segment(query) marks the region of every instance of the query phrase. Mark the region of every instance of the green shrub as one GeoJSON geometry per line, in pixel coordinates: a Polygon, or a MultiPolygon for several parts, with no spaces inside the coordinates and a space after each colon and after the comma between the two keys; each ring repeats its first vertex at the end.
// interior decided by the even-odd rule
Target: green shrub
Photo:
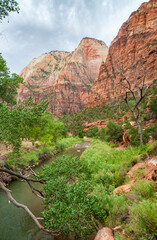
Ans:
{"type": "Polygon", "coordinates": [[[115,238],[115,240],[127,240],[129,238],[125,236],[120,233],[121,232],[116,232],[114,236],[115,238]]]}
{"type": "Polygon", "coordinates": [[[88,130],[87,135],[86,133],[87,137],[95,137],[97,135],[98,131],[98,127],[90,127],[88,130]]]}
{"type": "Polygon", "coordinates": [[[46,198],[44,201],[44,210],[42,214],[44,218],[45,227],[52,231],[58,229],[60,230],[61,234],[66,236],[68,240],[69,239],[74,236],[77,240],[79,238],[84,239],[88,235],[94,231],[94,225],[91,216],[97,215],[95,214],[101,211],[99,202],[96,196],[90,194],[92,190],[93,186],[89,180],[90,178],[90,173],[87,168],[87,167],[79,158],[70,156],[63,156],[58,158],[49,166],[45,166],[42,171],[40,175],[46,182],[43,191],[46,198]]]}
{"type": "MultiPolygon", "coordinates": [[[[127,125],[128,129],[130,128],[130,129],[127,134],[128,138],[129,137],[131,145],[135,146],[139,146],[140,145],[140,141],[137,128],[133,128],[130,124],[130,126],[129,128],[129,124],[127,125]]],[[[146,128],[143,132],[142,130],[143,139],[145,145],[148,141],[149,139],[149,129],[146,128]]]]}
{"type": "Polygon", "coordinates": [[[93,215],[93,209],[95,208],[95,204],[98,205],[96,200],[93,196],[89,195],[91,187],[89,182],[83,181],[78,182],[74,183],[67,183],[67,179],[64,177],[58,177],[57,179],[53,178],[44,185],[44,191],[46,198],[44,202],[44,210],[41,215],[44,217],[45,227],[53,231],[59,228],[60,234],[66,236],[66,239],[71,239],[73,236],[75,240],[80,238],[83,239],[94,231],[94,225],[90,216],[93,215]]]}
{"type": "Polygon", "coordinates": [[[79,138],[83,138],[83,131],[79,131],[78,136],[79,138]]]}
{"type": "Polygon", "coordinates": [[[98,131],[97,135],[100,139],[106,141],[107,139],[106,128],[102,128],[98,131]]]}
{"type": "Polygon", "coordinates": [[[151,127],[150,132],[152,136],[156,141],[157,139],[157,123],[156,123],[152,126],[151,127]]]}
{"type": "Polygon", "coordinates": [[[64,148],[67,148],[75,144],[79,143],[83,141],[83,139],[78,137],[69,137],[65,138],[61,139],[63,140],[58,141],[58,144],[62,144],[66,147],[64,148]]]}
{"type": "Polygon", "coordinates": [[[125,221],[128,216],[129,201],[128,200],[126,196],[120,195],[108,195],[108,201],[106,206],[108,206],[107,210],[108,212],[108,217],[104,219],[105,225],[110,227],[111,228],[118,226],[120,223],[121,225],[123,221],[125,221]]]}
{"type": "Polygon", "coordinates": [[[157,203],[155,198],[154,201],[150,200],[143,200],[142,202],[138,203],[134,203],[131,209],[130,216],[132,230],[133,230],[138,240],[139,239],[144,239],[144,237],[146,237],[145,239],[153,239],[155,240],[157,236],[157,203]]]}
{"type": "Polygon", "coordinates": [[[113,122],[114,121],[109,121],[108,120],[106,129],[107,139],[109,141],[120,141],[121,143],[122,139],[122,129],[121,124],[113,122]]]}
{"type": "Polygon", "coordinates": [[[156,115],[157,118],[157,97],[153,98],[150,102],[150,111],[156,115]]]}
{"type": "Polygon", "coordinates": [[[135,185],[133,185],[132,189],[137,199],[141,199],[139,200],[153,198],[156,196],[155,191],[155,183],[152,181],[147,182],[144,180],[138,180],[135,185]]]}
{"type": "Polygon", "coordinates": [[[67,155],[63,155],[63,156],[56,158],[57,159],[53,162],[52,162],[50,166],[45,166],[44,165],[43,170],[40,174],[40,178],[41,177],[45,180],[49,180],[54,177],[55,178],[57,178],[59,176],[66,176],[68,180],[72,180],[73,181],[80,177],[83,178],[83,176],[87,176],[91,173],[90,172],[87,167],[86,164],[77,157],[67,155]]]}

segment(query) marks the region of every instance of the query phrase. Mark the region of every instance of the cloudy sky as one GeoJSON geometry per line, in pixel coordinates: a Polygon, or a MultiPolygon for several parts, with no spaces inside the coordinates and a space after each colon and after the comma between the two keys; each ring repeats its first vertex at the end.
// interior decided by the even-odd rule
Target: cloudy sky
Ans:
{"type": "Polygon", "coordinates": [[[7,64],[11,71],[18,73],[35,57],[37,57],[43,53],[55,50],[72,51],[76,48],[83,37],[92,37],[104,41],[109,46],[114,37],[117,35],[119,29],[123,22],[127,20],[130,14],[138,8],[144,0],[17,0],[20,7],[20,14],[13,13],[1,23],[0,24],[0,51],[7,62],[7,64]]]}

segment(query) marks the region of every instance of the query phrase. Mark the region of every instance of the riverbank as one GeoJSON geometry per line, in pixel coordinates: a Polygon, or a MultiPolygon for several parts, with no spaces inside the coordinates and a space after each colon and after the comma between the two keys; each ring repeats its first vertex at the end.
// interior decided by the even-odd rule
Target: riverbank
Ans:
{"type": "Polygon", "coordinates": [[[155,240],[157,236],[156,230],[157,216],[157,205],[156,201],[157,185],[157,142],[147,145],[136,147],[128,147],[124,149],[111,149],[109,145],[100,141],[93,141],[91,143],[92,147],[88,149],[81,155],[81,160],[86,163],[91,172],[93,189],[91,194],[96,197],[101,204],[101,208],[99,218],[104,227],[110,228],[114,235],[115,240],[123,240],[127,239],[132,240],[139,239],[151,239],[155,240]]]}
{"type": "MultiPolygon", "coordinates": [[[[58,154],[67,148],[75,144],[77,144],[83,141],[83,139],[82,138],[74,137],[68,137],[66,138],[61,139],[63,140],[58,141],[58,143],[52,146],[50,146],[44,147],[38,144],[32,145],[32,143],[28,142],[23,142],[21,150],[18,154],[10,152],[10,150],[7,150],[4,146],[2,147],[1,145],[1,152],[5,153],[4,155],[0,155],[1,163],[0,161],[0,166],[4,166],[11,170],[16,170],[20,171],[23,175],[27,174],[27,176],[32,175],[33,172],[32,169],[39,165],[40,165],[49,159],[58,154]]],[[[4,183],[7,185],[12,181],[16,180],[16,178],[7,173],[1,172],[0,175],[0,181],[4,183]]]]}
{"type": "MultiPolygon", "coordinates": [[[[36,240],[40,239],[49,240],[53,240],[54,238],[53,236],[39,230],[34,223],[30,217],[21,209],[17,208],[12,204],[8,204],[7,198],[4,192],[2,190],[0,193],[1,197],[0,198],[0,219],[3,219],[0,226],[0,239],[10,240],[17,240],[15,239],[26,240],[31,239],[36,240]]],[[[42,200],[34,195],[28,185],[25,181],[15,181],[10,184],[8,188],[12,191],[14,198],[19,202],[26,205],[32,212],[36,217],[41,217],[42,207],[42,200]]],[[[89,143],[82,142],[82,138],[80,143],[75,150],[74,146],[72,149],[66,149],[66,151],[57,155],[46,161],[42,164],[35,167],[34,170],[37,174],[42,171],[43,165],[48,166],[53,162],[60,156],[64,154],[70,154],[75,155],[79,157],[89,144],[89,143]]],[[[39,183],[33,183],[33,186],[38,189],[40,189],[42,185],[39,183]]],[[[76,138],[75,141],[79,141],[76,138]]]]}
{"type": "MultiPolygon", "coordinates": [[[[138,147],[128,147],[124,149],[119,149],[111,148],[107,143],[97,140],[92,140],[89,147],[87,142],[86,149],[82,154],[79,144],[76,144],[58,157],[54,157],[49,164],[42,169],[38,166],[41,178],[46,180],[42,191],[46,197],[46,203],[51,205],[45,205],[44,210],[40,207],[40,212],[43,211],[42,215],[44,219],[45,226],[51,230],[60,229],[67,229],[66,234],[69,230],[69,235],[66,239],[71,239],[75,234],[83,236],[87,236],[99,229],[101,222],[101,226],[108,227],[113,231],[115,240],[127,239],[132,240],[138,239],[142,240],[144,236],[150,237],[154,240],[156,236],[154,230],[156,218],[156,203],[155,182],[157,178],[154,176],[147,178],[147,161],[150,164],[156,164],[156,157],[148,159],[157,153],[157,143],[155,142],[150,145],[146,145],[138,147]],[[151,223],[152,227],[145,225],[141,226],[141,215],[143,218],[143,209],[145,209],[144,213],[151,223]],[[120,187],[124,188],[127,184],[131,184],[129,191],[114,191],[120,187]],[[76,157],[79,153],[80,158],[70,156],[74,154],[76,157]],[[48,218],[50,215],[50,222],[48,218]],[[54,222],[52,217],[54,217],[54,222]]],[[[21,189],[19,194],[21,195],[23,190],[21,189]]],[[[32,198],[28,194],[27,199],[32,198]]],[[[153,172],[156,168],[156,165],[154,165],[153,172]]],[[[81,143],[82,148],[85,143],[81,143]]],[[[18,184],[24,184],[20,182],[18,184]]],[[[39,239],[34,237],[33,239],[39,239]]],[[[19,238],[23,240],[25,238],[19,238]]]]}

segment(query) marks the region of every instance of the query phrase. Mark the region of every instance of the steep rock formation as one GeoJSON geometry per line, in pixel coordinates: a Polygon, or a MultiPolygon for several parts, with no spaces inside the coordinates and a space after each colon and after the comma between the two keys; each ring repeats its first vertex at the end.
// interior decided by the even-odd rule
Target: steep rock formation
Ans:
{"type": "Polygon", "coordinates": [[[108,48],[105,43],[99,40],[94,39],[90,38],[83,38],[78,47],[71,53],[65,52],[53,51],[49,53],[43,54],[39,57],[32,60],[29,65],[22,70],[20,74],[24,79],[25,84],[21,86],[18,92],[18,98],[25,99],[30,96],[34,96],[35,100],[38,101],[42,99],[47,99],[49,102],[49,109],[53,114],[57,115],[61,115],[65,113],[73,113],[77,111],[84,106],[87,102],[90,89],[94,82],[94,79],[97,77],[101,63],[101,62],[105,60],[108,52],[108,48]]]}
{"type": "Polygon", "coordinates": [[[136,77],[140,83],[145,77],[145,83],[149,84],[149,83],[154,81],[157,77],[157,0],[150,0],[150,1],[141,5],[138,10],[132,13],[127,21],[121,27],[118,34],[115,39],[111,43],[106,61],[102,63],[100,69],[98,77],[95,82],[91,90],[89,97],[89,101],[87,106],[92,106],[100,104],[104,101],[108,101],[110,98],[119,97],[123,95],[126,90],[119,83],[122,78],[123,80],[123,71],[125,75],[130,80],[131,84],[135,83],[136,77]]]}

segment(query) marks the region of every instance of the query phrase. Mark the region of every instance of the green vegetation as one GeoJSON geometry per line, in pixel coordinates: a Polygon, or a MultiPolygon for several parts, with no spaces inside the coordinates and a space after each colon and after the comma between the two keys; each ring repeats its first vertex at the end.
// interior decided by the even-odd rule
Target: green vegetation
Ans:
{"type": "Polygon", "coordinates": [[[155,98],[153,98],[150,102],[150,109],[152,113],[153,111],[154,115],[155,113],[157,118],[157,97],[155,98]]]}
{"type": "Polygon", "coordinates": [[[87,137],[96,137],[98,133],[98,127],[90,127],[88,130],[87,135],[86,133],[87,137]]]}
{"type": "MultiPolygon", "coordinates": [[[[83,239],[93,232],[100,222],[107,227],[113,228],[116,226],[121,225],[132,238],[134,240],[137,236],[142,240],[144,236],[143,233],[145,233],[149,236],[156,236],[156,216],[155,189],[154,182],[147,182],[144,180],[139,180],[128,195],[121,194],[117,195],[112,193],[115,187],[119,186],[127,180],[126,175],[127,172],[130,167],[144,157],[146,153],[150,153],[156,147],[156,143],[149,146],[131,147],[121,150],[117,150],[112,148],[106,143],[97,140],[93,140],[90,147],[83,153],[80,159],[76,157],[66,156],[59,157],[49,166],[45,166],[39,176],[45,181],[43,192],[46,198],[43,202],[44,206],[44,210],[42,214],[44,218],[45,227],[52,231],[58,230],[62,235],[69,239],[73,237],[83,239]],[[153,210],[149,216],[150,224],[145,224],[141,223],[148,214],[151,201],[153,205],[153,210]],[[141,214],[143,206],[147,209],[141,214]],[[141,227],[145,230],[140,232],[141,227]],[[138,222],[134,221],[135,217],[138,222]],[[136,228],[133,226],[137,223],[136,228]],[[135,233],[134,229],[138,229],[135,233]],[[135,235],[132,235],[133,230],[135,235]],[[137,210],[139,205],[139,212],[137,210]]],[[[116,233],[116,239],[122,239],[122,236],[116,233]]]]}
{"type": "Polygon", "coordinates": [[[130,212],[131,224],[132,229],[134,229],[135,235],[139,239],[147,239],[151,239],[155,240],[157,236],[157,205],[156,198],[153,199],[143,200],[139,203],[134,203],[132,207],[130,212]]]}
{"type": "Polygon", "coordinates": [[[11,76],[9,69],[7,67],[6,62],[3,58],[0,52],[0,104],[4,103],[11,104],[15,104],[16,102],[16,96],[17,92],[16,88],[20,86],[18,85],[23,82],[23,79],[16,74],[14,72],[11,76]]]}
{"type": "Polygon", "coordinates": [[[99,105],[98,106],[85,108],[75,114],[72,114],[66,115],[62,118],[61,119],[65,124],[68,130],[69,131],[73,132],[74,135],[77,135],[79,131],[81,131],[85,128],[83,124],[86,122],[88,122],[88,123],[97,121],[101,119],[112,120],[118,119],[124,115],[125,113],[129,112],[124,103],[121,104],[120,112],[118,106],[114,101],[112,102],[107,104],[99,105]]]}
{"type": "MultiPolygon", "coordinates": [[[[102,119],[106,119],[106,127],[100,130],[96,127],[90,127],[87,136],[101,139],[104,141],[96,140],[91,140],[91,146],[82,155],[80,159],[76,157],[64,155],[55,159],[50,166],[45,166],[39,174],[44,183],[42,191],[44,195],[42,215],[44,219],[44,226],[51,231],[57,231],[68,239],[85,239],[102,223],[104,226],[113,228],[120,225],[132,240],[155,240],[157,236],[157,205],[156,200],[155,185],[153,181],[147,182],[144,179],[144,169],[139,169],[135,172],[134,177],[137,181],[128,194],[113,194],[113,190],[124,183],[128,182],[126,175],[131,166],[143,159],[153,151],[156,151],[157,146],[156,142],[148,146],[139,146],[139,139],[137,129],[131,126],[130,121],[135,121],[137,118],[132,116],[119,123],[122,117],[130,111],[121,100],[113,100],[109,103],[91,108],[86,108],[73,115],[65,115],[61,120],[55,120],[51,113],[45,111],[48,105],[47,101],[36,103],[31,99],[16,104],[16,89],[23,80],[16,74],[11,75],[2,56],[0,55],[0,136],[0,141],[13,148],[13,153],[8,154],[8,158],[5,162],[6,166],[15,170],[26,167],[31,164],[36,165],[40,162],[39,158],[46,153],[50,154],[71,146],[82,141],[84,124],[102,119]],[[122,124],[124,124],[132,145],[122,150],[113,149],[110,144],[103,141],[118,143],[122,143],[122,124]],[[21,145],[24,138],[32,142],[33,150],[25,150],[21,145]],[[67,130],[80,137],[70,137],[66,138],[67,130]],[[36,142],[39,148],[35,148],[36,142]]],[[[145,124],[147,120],[154,119],[157,114],[155,93],[156,95],[156,90],[152,89],[148,95],[140,102],[140,107],[141,119],[145,124]],[[150,113],[145,112],[149,100],[150,106],[150,113]]],[[[6,17],[10,11],[19,11],[16,1],[7,0],[0,3],[1,11],[0,21],[6,17]]],[[[143,130],[144,144],[148,141],[150,133],[156,140],[157,124],[152,124],[143,130]]],[[[136,106],[137,103],[133,98],[128,99],[130,107],[136,106]]],[[[42,79],[51,73],[41,69],[42,79]]],[[[115,239],[127,239],[119,233],[115,233],[115,239]]],[[[29,87],[34,94],[39,94],[32,89],[39,87],[31,84],[29,87]]],[[[48,93],[45,98],[52,97],[57,93],[48,93]]],[[[77,69],[74,63],[71,63],[77,75],[77,69]]],[[[52,53],[58,63],[61,60],[52,53]]],[[[74,83],[70,83],[74,91],[75,89],[74,83]]],[[[38,81],[41,79],[31,76],[38,81]]],[[[152,43],[156,45],[156,38],[152,43]]],[[[64,78],[65,81],[69,82],[68,78],[64,78]]],[[[56,63],[55,70],[59,67],[56,63]]],[[[89,85],[84,85],[89,88],[89,85]]]]}
{"type": "Polygon", "coordinates": [[[58,141],[58,144],[61,144],[65,147],[63,148],[67,148],[73,145],[78,143],[83,142],[83,139],[82,139],[78,137],[68,137],[66,138],[61,139],[63,140],[58,141]]]}
{"type": "Polygon", "coordinates": [[[0,1],[0,21],[1,21],[6,17],[8,16],[10,12],[15,12],[19,13],[19,9],[20,11],[18,4],[15,0],[2,0],[4,1],[0,1]]]}
{"type": "MultiPolygon", "coordinates": [[[[134,117],[132,114],[130,117],[130,110],[123,100],[117,99],[112,99],[109,103],[105,103],[94,107],[85,108],[74,114],[68,114],[59,119],[63,121],[68,131],[72,132],[75,135],[83,134],[91,137],[96,137],[102,140],[116,143],[122,143],[122,133],[123,135],[122,126],[124,123],[125,127],[125,131],[127,131],[127,136],[129,141],[131,145],[136,146],[140,145],[140,139],[134,117]],[[88,128],[88,133],[83,133],[83,131],[86,127],[86,123],[89,123],[101,120],[105,120],[107,127],[100,129],[97,133],[97,127],[92,127],[88,128]],[[134,122],[135,124],[132,126],[130,122],[134,122]]],[[[143,141],[145,145],[148,141],[151,134],[154,139],[157,139],[156,132],[156,123],[149,124],[149,126],[145,128],[144,125],[148,125],[147,122],[156,118],[156,105],[157,107],[156,100],[157,88],[153,86],[153,88],[149,90],[148,94],[144,97],[140,103],[140,107],[142,126],[143,130],[141,129],[143,141]],[[149,103],[150,107],[150,111],[146,110],[149,103]]],[[[135,105],[135,101],[132,97],[128,99],[129,106],[133,107],[135,105]]]]}

